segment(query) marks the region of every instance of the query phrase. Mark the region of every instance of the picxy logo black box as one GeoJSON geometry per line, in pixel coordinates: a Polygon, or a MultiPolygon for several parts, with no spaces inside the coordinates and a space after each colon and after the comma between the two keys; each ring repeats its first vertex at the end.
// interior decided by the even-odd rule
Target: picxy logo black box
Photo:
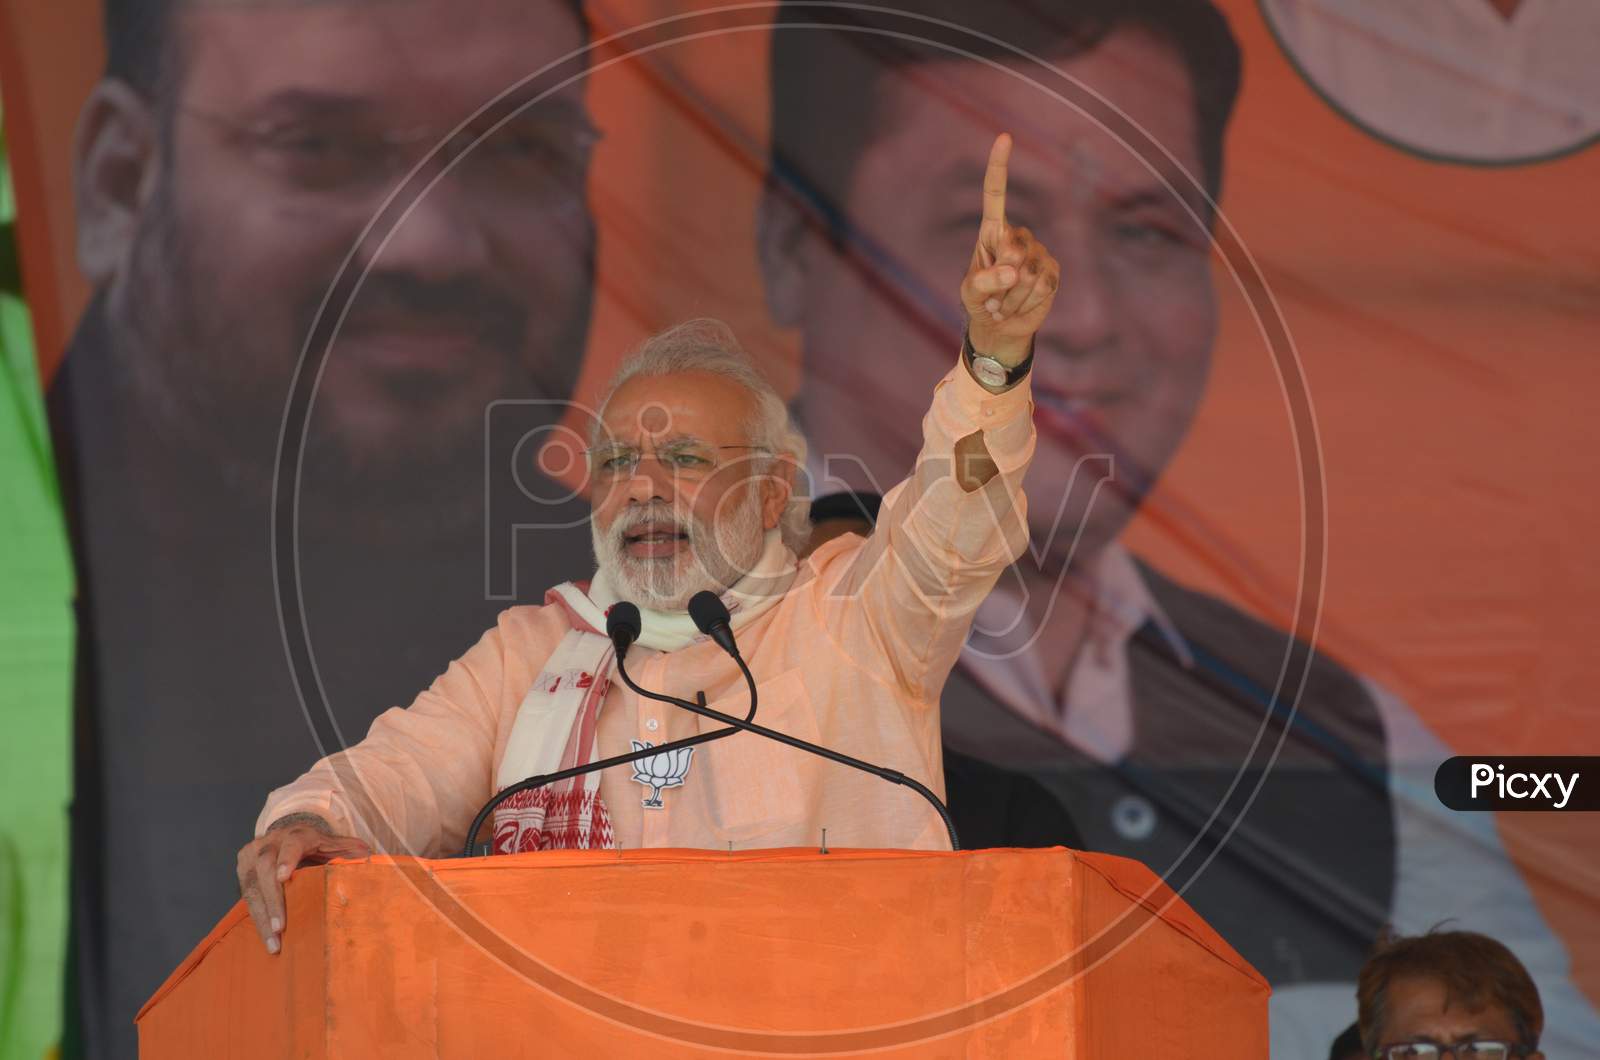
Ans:
{"type": "Polygon", "coordinates": [[[1435,773],[1435,791],[1441,803],[1450,809],[1464,811],[1600,811],[1600,758],[1563,756],[1459,756],[1446,760],[1435,773]]]}

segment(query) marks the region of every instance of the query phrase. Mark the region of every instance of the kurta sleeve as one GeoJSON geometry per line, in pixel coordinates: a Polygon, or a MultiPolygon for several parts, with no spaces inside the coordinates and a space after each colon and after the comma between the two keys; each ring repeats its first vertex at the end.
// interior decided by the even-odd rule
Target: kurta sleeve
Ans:
{"type": "Polygon", "coordinates": [[[987,392],[960,363],[935,388],[932,405],[923,422],[923,446],[911,475],[886,495],[874,533],[846,562],[826,563],[818,605],[826,611],[824,628],[835,630],[839,647],[861,665],[881,671],[923,703],[933,703],[959,654],[977,607],[1006,568],[1024,553],[1028,536],[1022,479],[1035,447],[1031,392],[1027,378],[1003,395],[987,392]],[[998,472],[980,488],[967,492],[955,478],[956,442],[978,431],[998,472]]]}
{"type": "Polygon", "coordinates": [[[339,833],[360,837],[377,851],[434,857],[461,846],[472,816],[490,795],[498,718],[508,672],[506,619],[501,620],[406,708],[391,708],[374,721],[364,739],[349,749],[327,756],[294,782],[271,793],[255,825],[258,836],[283,815],[300,812],[318,813],[339,833]]]}

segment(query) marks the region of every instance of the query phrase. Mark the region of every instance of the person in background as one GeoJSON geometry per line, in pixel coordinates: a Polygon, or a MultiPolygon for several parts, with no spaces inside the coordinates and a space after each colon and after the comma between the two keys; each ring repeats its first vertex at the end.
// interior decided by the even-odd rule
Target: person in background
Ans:
{"type": "Polygon", "coordinates": [[[867,492],[841,491],[817,497],[811,503],[809,511],[811,526],[805,554],[809,554],[829,541],[846,534],[855,534],[864,538],[870,535],[878,517],[882,502],[881,495],[867,492]]]}
{"type": "Polygon", "coordinates": [[[1487,936],[1469,931],[1433,931],[1421,936],[1383,938],[1358,975],[1358,1022],[1364,1055],[1381,1060],[1543,1060],[1540,1046],[1545,1020],[1539,991],[1527,970],[1505,945],[1487,936]]]}
{"type": "Polygon", "coordinates": [[[1363,1047],[1358,1024],[1352,1022],[1333,1042],[1328,1053],[1328,1060],[1370,1060],[1363,1047]]]}

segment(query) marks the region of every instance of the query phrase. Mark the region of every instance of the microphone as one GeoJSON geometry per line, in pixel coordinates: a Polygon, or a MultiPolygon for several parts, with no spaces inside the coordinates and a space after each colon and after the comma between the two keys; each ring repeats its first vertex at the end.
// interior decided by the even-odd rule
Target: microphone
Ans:
{"type": "Polygon", "coordinates": [[[633,642],[638,639],[642,631],[642,618],[638,607],[631,602],[619,601],[609,608],[606,614],[606,631],[614,646],[615,652],[619,659],[624,655],[633,642]]]}
{"type": "Polygon", "coordinates": [[[698,630],[712,639],[737,661],[740,657],[731,628],[731,618],[727,608],[716,594],[709,590],[701,590],[688,601],[688,612],[698,630]]]}

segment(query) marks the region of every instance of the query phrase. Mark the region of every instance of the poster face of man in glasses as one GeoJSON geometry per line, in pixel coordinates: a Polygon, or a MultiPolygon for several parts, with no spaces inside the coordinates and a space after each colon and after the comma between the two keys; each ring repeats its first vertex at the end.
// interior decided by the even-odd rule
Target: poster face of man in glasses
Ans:
{"type": "Polygon", "coordinates": [[[84,1034],[99,1055],[132,1055],[132,1013],[236,896],[215,869],[257,810],[261,790],[317,752],[284,654],[274,576],[297,567],[319,692],[350,739],[461,651],[514,594],[537,598],[544,570],[567,571],[589,558],[583,502],[538,475],[526,438],[555,422],[576,381],[589,319],[595,243],[584,192],[594,132],[582,99],[582,55],[539,75],[587,42],[577,5],[563,0],[507,0],[280,3],[118,0],[106,4],[108,72],[82,111],[76,156],[79,260],[96,293],[50,394],[84,590],[74,899],[84,1034]],[[512,577],[485,568],[494,521],[528,524],[540,538],[512,577]],[[276,466],[287,409],[305,414],[303,460],[276,466]],[[270,549],[274,475],[298,533],[270,549]],[[291,402],[297,367],[307,385],[291,402]]]}

